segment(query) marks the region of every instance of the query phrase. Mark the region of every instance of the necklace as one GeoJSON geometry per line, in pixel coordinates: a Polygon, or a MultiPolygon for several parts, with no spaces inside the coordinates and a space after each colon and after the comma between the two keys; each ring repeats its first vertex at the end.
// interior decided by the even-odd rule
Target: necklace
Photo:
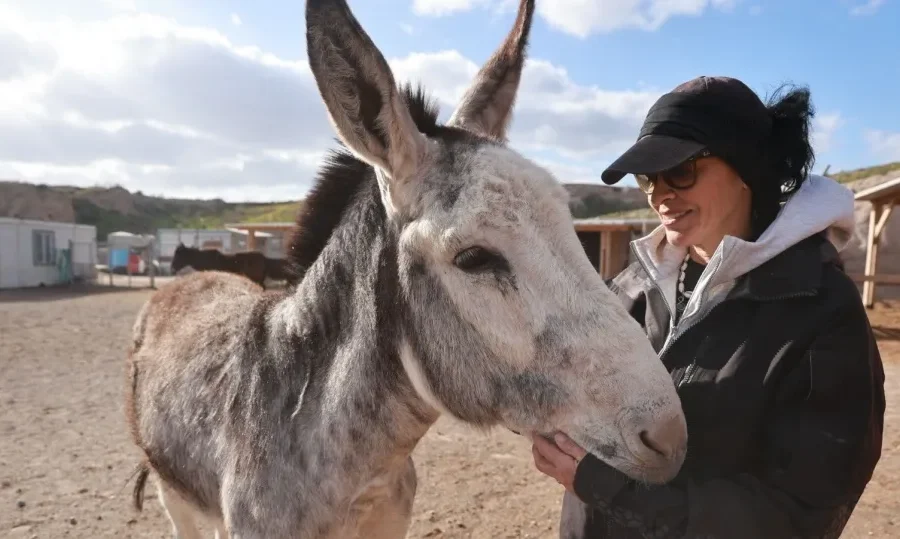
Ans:
{"type": "Polygon", "coordinates": [[[692,290],[686,291],[684,282],[686,277],[686,272],[690,257],[690,252],[689,250],[681,266],[680,271],[678,283],[678,289],[681,294],[686,298],[690,298],[692,294],[692,290]]]}

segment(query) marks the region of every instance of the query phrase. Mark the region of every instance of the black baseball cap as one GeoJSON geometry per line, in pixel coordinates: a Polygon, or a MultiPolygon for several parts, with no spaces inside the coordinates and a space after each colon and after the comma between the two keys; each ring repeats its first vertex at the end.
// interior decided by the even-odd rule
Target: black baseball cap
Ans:
{"type": "Polygon", "coordinates": [[[736,78],[701,76],[681,84],[658,99],[648,112],[636,142],[610,165],[601,175],[602,181],[609,185],[615,184],[628,174],[653,174],[675,167],[704,149],[730,163],[746,180],[753,175],[751,171],[765,160],[765,149],[772,126],[772,121],[767,107],[747,85],[736,78]]]}

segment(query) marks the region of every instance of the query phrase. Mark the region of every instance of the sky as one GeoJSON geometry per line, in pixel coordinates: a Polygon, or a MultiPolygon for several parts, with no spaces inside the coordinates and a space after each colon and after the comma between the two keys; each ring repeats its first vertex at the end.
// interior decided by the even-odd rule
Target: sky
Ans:
{"type": "MultiPolygon", "coordinates": [[[[303,197],[312,184],[318,162],[336,138],[307,65],[302,0],[2,0],[0,14],[0,179],[59,185],[116,185],[154,195],[246,201],[294,200],[303,197]]],[[[529,53],[511,128],[510,146],[550,169],[561,182],[597,182],[604,167],[633,142],[648,109],[661,94],[697,75],[726,75],[742,79],[765,100],[782,83],[809,86],[816,111],[813,128],[817,174],[830,165],[832,172],[900,160],[900,31],[900,0],[538,0],[529,53]]],[[[440,102],[442,119],[447,119],[476,72],[506,35],[515,16],[516,0],[350,0],[351,9],[388,60],[398,81],[422,82],[440,102]]]]}

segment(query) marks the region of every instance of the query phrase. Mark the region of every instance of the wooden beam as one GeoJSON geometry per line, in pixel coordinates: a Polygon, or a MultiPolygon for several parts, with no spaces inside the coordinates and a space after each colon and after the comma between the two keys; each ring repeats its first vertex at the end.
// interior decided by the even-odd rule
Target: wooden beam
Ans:
{"type": "Polygon", "coordinates": [[[856,282],[864,282],[862,283],[870,282],[891,285],[900,285],[900,275],[896,274],[877,274],[870,276],[859,273],[849,273],[848,276],[856,282]]]}
{"type": "Polygon", "coordinates": [[[256,251],[256,241],[255,230],[252,229],[247,231],[247,251],[256,251]]]}
{"type": "Polygon", "coordinates": [[[875,234],[875,238],[876,242],[879,242],[883,231],[887,223],[892,211],[894,205],[893,200],[882,207],[882,213],[880,217],[876,226],[875,234]]]}
{"type": "Polygon", "coordinates": [[[606,239],[607,232],[601,230],[598,234],[598,240],[600,244],[599,250],[598,261],[598,272],[603,279],[605,274],[607,264],[606,263],[607,258],[606,254],[608,247],[606,239]]]}
{"type": "Polygon", "coordinates": [[[616,224],[601,224],[576,224],[574,228],[579,232],[594,232],[617,231],[623,231],[635,229],[640,227],[640,225],[616,224]]]}
{"type": "MultiPolygon", "coordinates": [[[[877,258],[877,254],[879,242],[876,234],[877,227],[880,220],[881,212],[882,208],[881,204],[873,203],[870,213],[866,249],[866,256],[864,274],[866,278],[876,276],[877,258]]],[[[863,285],[863,302],[866,308],[870,308],[874,305],[875,281],[866,280],[863,285]]]]}
{"type": "Polygon", "coordinates": [[[629,231],[618,231],[610,234],[610,271],[611,275],[606,278],[612,278],[627,267],[629,254],[629,243],[631,235],[629,231]]]}

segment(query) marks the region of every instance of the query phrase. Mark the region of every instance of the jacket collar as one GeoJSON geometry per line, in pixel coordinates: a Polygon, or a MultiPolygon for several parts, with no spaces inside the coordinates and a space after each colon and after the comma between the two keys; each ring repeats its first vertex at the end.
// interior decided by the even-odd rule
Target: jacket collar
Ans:
{"type": "Polygon", "coordinates": [[[736,286],[730,291],[729,298],[743,298],[760,301],[770,301],[802,295],[815,295],[822,285],[823,267],[828,262],[843,267],[835,246],[820,234],[816,234],[802,241],[772,258],[738,279],[736,286]]]}
{"type": "MultiPolygon", "coordinates": [[[[815,234],[797,243],[737,279],[736,283],[726,296],[730,299],[748,299],[758,301],[771,301],[791,297],[816,294],[822,283],[824,264],[831,263],[843,268],[843,264],[834,245],[821,234],[815,234]]],[[[613,282],[622,293],[634,299],[654,288],[654,281],[646,272],[640,263],[635,263],[618,275],[613,282]]]]}

